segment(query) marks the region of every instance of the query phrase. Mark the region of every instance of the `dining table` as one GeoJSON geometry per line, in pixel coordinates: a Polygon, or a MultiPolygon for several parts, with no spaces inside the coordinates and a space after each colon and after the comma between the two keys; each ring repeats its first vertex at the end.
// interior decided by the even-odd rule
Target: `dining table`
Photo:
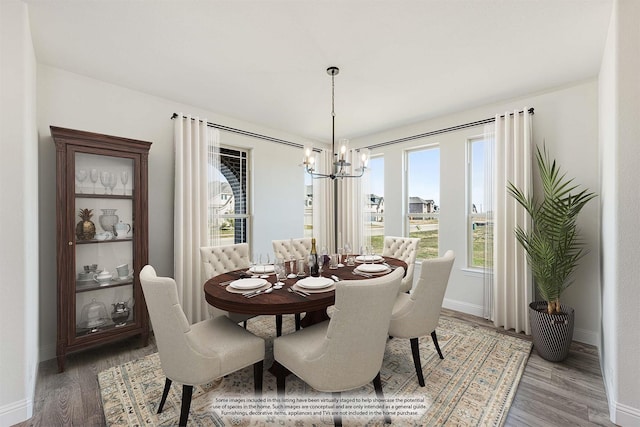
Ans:
{"type": "Polygon", "coordinates": [[[399,267],[404,268],[406,274],[407,264],[400,259],[380,256],[354,256],[354,265],[340,264],[338,268],[329,269],[326,265],[319,276],[332,283],[319,289],[302,287],[298,282],[310,277],[306,264],[304,272],[292,271],[291,267],[296,267],[297,263],[285,261],[286,278],[280,280],[282,287],[276,290],[274,286],[278,281],[271,268],[256,266],[228,272],[211,278],[204,283],[205,298],[208,304],[229,312],[245,314],[264,315],[305,314],[300,323],[301,328],[329,319],[326,309],[335,304],[335,287],[340,285],[340,281],[355,280],[365,280],[387,274],[399,267]],[[242,279],[263,279],[263,289],[272,289],[268,293],[263,291],[249,299],[245,294],[256,291],[252,289],[245,289],[244,284],[253,284],[242,279]],[[373,267],[374,264],[380,267],[373,267]]]}

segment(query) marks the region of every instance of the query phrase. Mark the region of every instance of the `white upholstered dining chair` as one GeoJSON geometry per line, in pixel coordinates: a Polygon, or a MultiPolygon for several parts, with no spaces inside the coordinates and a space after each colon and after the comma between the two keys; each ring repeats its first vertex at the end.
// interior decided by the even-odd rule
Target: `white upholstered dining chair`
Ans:
{"type": "Polygon", "coordinates": [[[395,338],[408,338],[410,341],[415,368],[420,386],[425,386],[419,354],[419,337],[430,334],[440,359],[444,358],[438,344],[436,332],[444,296],[448,283],[455,256],[453,251],[449,250],[441,257],[422,261],[420,275],[415,286],[410,293],[399,293],[394,305],[389,328],[389,335],[395,338]]]}
{"type": "Polygon", "coordinates": [[[387,256],[399,259],[407,263],[407,269],[406,274],[402,281],[399,292],[403,293],[407,292],[412,288],[415,264],[420,238],[409,238],[389,236],[385,236],[383,246],[382,256],[387,256]]]}
{"type": "MultiPolygon", "coordinates": [[[[307,259],[311,251],[312,243],[312,238],[295,238],[297,239],[277,240],[272,240],[272,246],[275,257],[280,258],[287,262],[293,259],[297,260],[300,259],[307,259]]],[[[295,329],[299,331],[300,327],[301,316],[298,312],[295,316],[295,329]]],[[[277,322],[276,327],[277,331],[281,331],[281,319],[276,318],[277,322]]],[[[282,334],[278,334],[279,337],[282,334]]]]}
{"type": "Polygon", "coordinates": [[[179,303],[176,282],[171,278],[157,276],[154,268],[147,264],[140,273],[140,279],[155,337],[162,369],[166,377],[164,390],[157,412],[161,413],[172,383],[176,381],[183,384],[181,410],[179,425],[184,427],[187,422],[194,385],[206,383],[251,365],[254,367],[254,385],[256,396],[262,395],[263,362],[265,351],[265,344],[263,339],[248,332],[225,316],[219,316],[190,325],[179,303]]]}
{"type": "MultiPolygon", "coordinates": [[[[380,373],[385,347],[392,308],[404,272],[404,268],[397,268],[388,275],[365,280],[345,280],[337,283],[335,293],[335,308],[331,319],[278,338],[274,339],[274,357],[276,365],[278,395],[283,396],[286,376],[289,372],[294,374],[318,391],[333,393],[334,397],[339,398],[341,392],[360,387],[372,381],[379,399],[383,401],[380,373]]],[[[337,413],[334,417],[335,425],[341,425],[341,416],[337,413]]],[[[385,410],[385,422],[391,421],[385,410]]]]}
{"type": "Polygon", "coordinates": [[[276,258],[281,258],[286,261],[292,259],[306,259],[309,255],[311,250],[312,242],[312,238],[295,238],[297,239],[277,240],[272,240],[273,251],[276,258]]]}
{"type": "MultiPolygon", "coordinates": [[[[200,250],[201,259],[203,266],[206,280],[211,278],[228,272],[250,267],[249,247],[247,243],[241,243],[223,246],[201,247],[200,250]]],[[[230,318],[235,323],[243,322],[246,328],[246,320],[256,316],[247,314],[231,313],[209,305],[208,308],[210,315],[213,317],[224,315],[230,318]]]]}

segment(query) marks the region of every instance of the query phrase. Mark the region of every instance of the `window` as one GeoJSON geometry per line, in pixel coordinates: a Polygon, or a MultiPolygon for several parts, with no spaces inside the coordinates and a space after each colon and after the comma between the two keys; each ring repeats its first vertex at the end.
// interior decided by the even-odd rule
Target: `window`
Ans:
{"type": "Polygon", "coordinates": [[[468,141],[468,159],[467,163],[468,169],[467,203],[468,231],[468,266],[474,268],[488,268],[492,267],[491,246],[493,242],[493,224],[489,217],[490,206],[486,203],[485,190],[487,171],[486,155],[489,143],[483,138],[473,138],[468,141]]]}
{"type": "Polygon", "coordinates": [[[226,245],[247,242],[249,217],[248,206],[248,173],[247,169],[248,163],[248,151],[238,149],[220,147],[219,162],[219,170],[211,169],[209,175],[209,198],[208,203],[209,245],[226,245]]]}
{"type": "Polygon", "coordinates": [[[435,146],[424,148],[407,152],[407,170],[406,185],[408,198],[407,215],[407,220],[410,237],[417,237],[421,238],[418,251],[417,259],[438,258],[439,222],[440,165],[440,148],[435,146]]]}
{"type": "Polygon", "coordinates": [[[304,227],[303,236],[309,238],[313,237],[313,185],[312,178],[303,168],[304,182],[304,227]]]}
{"type": "Polygon", "coordinates": [[[384,232],[384,157],[380,155],[369,160],[369,168],[368,175],[370,186],[370,193],[365,195],[366,199],[364,211],[364,219],[365,237],[369,239],[373,248],[375,253],[381,253],[383,248],[384,232]]]}

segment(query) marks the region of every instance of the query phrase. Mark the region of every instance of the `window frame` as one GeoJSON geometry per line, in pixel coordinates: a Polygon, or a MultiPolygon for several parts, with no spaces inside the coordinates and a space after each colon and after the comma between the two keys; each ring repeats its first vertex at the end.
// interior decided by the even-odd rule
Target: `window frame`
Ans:
{"type": "MultiPolygon", "coordinates": [[[[474,231],[473,224],[479,219],[483,219],[486,227],[488,224],[486,209],[481,213],[473,213],[473,146],[474,142],[487,142],[485,135],[481,134],[466,137],[466,177],[465,181],[466,189],[465,217],[466,231],[466,253],[467,257],[466,264],[466,269],[474,271],[480,271],[491,270],[491,267],[487,267],[486,264],[481,266],[474,264],[474,231]]],[[[484,181],[486,181],[486,175],[488,172],[485,167],[486,161],[483,164],[483,173],[484,181]]]]}
{"type": "MultiPolygon", "coordinates": [[[[219,173],[225,178],[228,184],[229,180],[222,171],[222,157],[234,157],[238,158],[241,164],[244,163],[244,167],[241,173],[241,178],[244,182],[240,184],[244,191],[244,213],[218,214],[218,218],[222,221],[227,220],[232,220],[235,228],[235,220],[244,220],[244,229],[240,234],[241,238],[240,241],[236,241],[237,232],[234,230],[233,243],[225,242],[222,241],[223,237],[219,235],[219,241],[218,245],[222,246],[227,244],[246,243],[251,244],[252,216],[251,192],[252,180],[251,166],[252,150],[248,148],[239,147],[226,144],[220,144],[218,153],[220,169],[219,173]],[[236,153],[223,153],[223,150],[236,153]],[[242,153],[246,154],[243,159],[242,153]]],[[[210,211],[209,200],[207,200],[207,227],[212,228],[211,221],[212,215],[210,211]]],[[[209,232],[209,244],[214,245],[216,241],[215,237],[209,232]]],[[[236,197],[234,193],[234,209],[237,210],[236,197]]],[[[209,196],[210,190],[207,193],[209,196]]]]}

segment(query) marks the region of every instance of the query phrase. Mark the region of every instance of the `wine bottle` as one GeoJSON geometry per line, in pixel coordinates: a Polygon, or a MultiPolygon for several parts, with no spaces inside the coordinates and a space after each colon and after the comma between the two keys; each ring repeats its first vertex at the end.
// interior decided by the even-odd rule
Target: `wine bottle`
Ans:
{"type": "Polygon", "coordinates": [[[313,277],[318,277],[319,275],[319,270],[318,255],[316,249],[316,242],[315,238],[312,238],[312,245],[310,254],[310,258],[309,262],[310,266],[310,275],[313,277]]]}

